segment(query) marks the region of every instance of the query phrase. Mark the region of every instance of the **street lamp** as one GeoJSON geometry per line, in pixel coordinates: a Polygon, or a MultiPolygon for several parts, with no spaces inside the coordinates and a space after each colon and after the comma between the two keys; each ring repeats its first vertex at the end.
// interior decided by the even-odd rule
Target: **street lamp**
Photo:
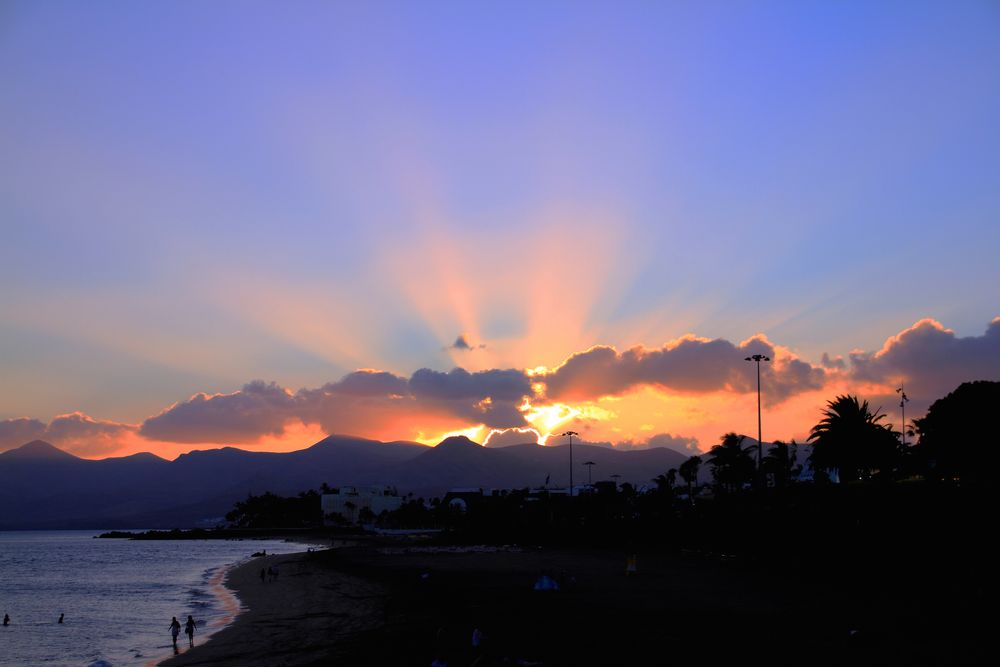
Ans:
{"type": "Polygon", "coordinates": [[[896,392],[900,394],[901,398],[900,402],[900,406],[902,414],[902,429],[901,427],[902,445],[904,451],[907,445],[906,440],[905,404],[910,400],[905,393],[902,381],[900,387],[896,389],[896,392]]]}
{"type": "Polygon", "coordinates": [[[588,486],[592,486],[592,466],[597,464],[592,461],[587,461],[582,464],[588,467],[588,486]]]}
{"type": "Polygon", "coordinates": [[[756,354],[749,357],[745,357],[745,361],[754,361],[756,365],[757,381],[758,443],[757,462],[758,475],[760,475],[762,459],[762,439],[761,416],[760,372],[760,361],[770,362],[770,358],[764,355],[756,354]]]}
{"type": "Polygon", "coordinates": [[[573,431],[567,431],[559,435],[563,437],[569,436],[569,446],[570,468],[570,485],[569,492],[571,498],[573,495],[573,467],[572,444],[573,436],[578,436],[579,434],[573,431]]]}

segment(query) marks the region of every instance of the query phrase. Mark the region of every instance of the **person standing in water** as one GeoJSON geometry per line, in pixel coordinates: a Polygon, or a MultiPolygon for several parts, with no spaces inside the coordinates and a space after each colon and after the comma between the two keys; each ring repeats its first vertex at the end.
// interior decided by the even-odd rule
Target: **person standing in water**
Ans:
{"type": "Polygon", "coordinates": [[[8,614],[6,612],[4,615],[3,621],[3,625],[4,627],[9,626],[10,622],[10,618],[8,614]]]}
{"type": "Polygon", "coordinates": [[[169,627],[172,637],[172,641],[175,648],[176,648],[177,640],[181,627],[179,622],[174,616],[169,627]]]}
{"type": "Polygon", "coordinates": [[[192,648],[193,646],[193,638],[196,624],[191,615],[189,615],[185,625],[185,632],[189,638],[189,643],[192,648]]]}
{"type": "Polygon", "coordinates": [[[57,622],[57,623],[62,624],[63,624],[64,620],[64,613],[61,613],[57,622]]]}

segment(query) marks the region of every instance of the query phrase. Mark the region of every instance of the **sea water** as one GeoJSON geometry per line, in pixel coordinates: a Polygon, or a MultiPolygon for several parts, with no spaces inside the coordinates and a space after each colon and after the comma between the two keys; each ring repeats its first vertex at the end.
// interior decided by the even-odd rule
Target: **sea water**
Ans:
{"type": "MultiPolygon", "coordinates": [[[[121,539],[95,539],[96,531],[21,531],[0,533],[0,614],[10,614],[10,626],[0,626],[0,665],[26,667],[150,666],[174,653],[168,627],[174,615],[183,624],[189,614],[197,621],[196,645],[232,620],[240,603],[221,585],[226,569],[260,551],[277,554],[306,550],[304,545],[272,540],[214,540],[136,541],[121,539]],[[63,624],[57,623],[60,614],[65,614],[63,624]]],[[[182,652],[188,646],[187,638],[182,632],[177,643],[182,652]]]]}

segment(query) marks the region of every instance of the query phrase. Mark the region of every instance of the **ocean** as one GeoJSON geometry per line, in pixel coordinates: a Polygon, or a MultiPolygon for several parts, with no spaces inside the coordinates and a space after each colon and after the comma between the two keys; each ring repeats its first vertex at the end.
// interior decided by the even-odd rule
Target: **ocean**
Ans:
{"type": "MultiPolygon", "coordinates": [[[[239,609],[239,601],[221,585],[227,567],[246,560],[255,552],[286,553],[306,550],[306,545],[270,540],[134,541],[119,539],[94,539],[98,531],[19,531],[0,533],[0,614],[9,614],[11,622],[7,627],[0,626],[0,666],[97,667],[151,666],[173,654],[168,626],[175,615],[182,624],[190,614],[197,621],[196,645],[230,622],[239,609]],[[66,615],[62,624],[57,623],[60,613],[66,615]]],[[[182,652],[188,646],[187,638],[182,632],[178,644],[182,652]]]]}

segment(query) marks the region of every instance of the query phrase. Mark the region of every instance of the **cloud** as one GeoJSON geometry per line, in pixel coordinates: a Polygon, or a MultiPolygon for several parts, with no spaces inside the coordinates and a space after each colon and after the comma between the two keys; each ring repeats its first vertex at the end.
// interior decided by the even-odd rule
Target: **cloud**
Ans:
{"type": "Polygon", "coordinates": [[[0,421],[0,450],[7,450],[37,439],[44,440],[71,453],[82,456],[106,455],[115,452],[124,438],[134,435],[137,431],[137,426],[113,421],[99,420],[80,412],[75,412],[55,417],[47,424],[39,420],[23,418],[0,421]]]}
{"type": "Polygon", "coordinates": [[[701,452],[697,438],[680,436],[675,436],[668,433],[662,433],[650,437],[646,444],[646,448],[659,447],[663,447],[668,448],[689,456],[700,454],[701,452]]]}
{"type": "Polygon", "coordinates": [[[957,337],[954,332],[933,319],[923,319],[898,334],[887,339],[881,349],[873,353],[858,351],[850,353],[852,379],[858,381],[883,384],[905,382],[907,391],[911,398],[926,403],[947,394],[963,382],[977,380],[1000,380],[1000,316],[991,321],[983,336],[957,337]]]}
{"type": "Polygon", "coordinates": [[[281,434],[289,423],[320,424],[327,432],[371,433],[374,428],[390,426],[399,429],[393,438],[420,426],[422,422],[463,425],[471,423],[500,428],[527,425],[518,407],[532,392],[530,379],[524,371],[498,369],[471,373],[459,367],[446,373],[425,369],[417,370],[409,379],[387,372],[368,369],[349,373],[339,380],[314,389],[303,389],[293,392],[272,382],[255,381],[230,394],[197,394],[186,401],[177,403],[143,423],[140,432],[144,437],[163,441],[192,443],[215,442],[252,442],[260,437],[281,434]]]}
{"type": "Polygon", "coordinates": [[[208,442],[242,442],[251,441],[263,435],[277,435],[283,432],[285,423],[295,416],[295,399],[291,393],[273,382],[253,381],[243,386],[241,390],[228,394],[197,394],[186,401],[174,404],[157,415],[146,420],[141,426],[140,432],[145,438],[173,442],[199,443],[208,442]]]}
{"type": "Polygon", "coordinates": [[[843,370],[847,368],[847,363],[841,355],[831,357],[828,353],[824,352],[821,357],[821,364],[825,369],[843,370]]]}
{"type": "Polygon", "coordinates": [[[610,441],[581,441],[582,444],[612,449],[620,451],[631,451],[662,447],[668,448],[688,456],[701,454],[698,444],[698,439],[693,437],[676,436],[666,433],[661,433],[644,440],[625,439],[614,442],[610,441]]]}
{"type": "Polygon", "coordinates": [[[317,387],[292,390],[274,382],[254,381],[231,393],[200,393],[172,405],[138,425],[99,420],[79,412],[58,416],[49,422],[28,418],[0,420],[0,451],[40,438],[77,454],[90,456],[149,448],[159,452],[194,444],[292,447],[322,433],[346,433],[387,440],[406,438],[430,441],[442,433],[478,428],[483,436],[493,430],[490,447],[533,441],[553,430],[573,428],[594,445],[631,449],[665,446],[687,454],[697,452],[699,439],[707,443],[745,419],[744,431],[756,422],[756,367],[743,359],[758,353],[774,359],[760,366],[766,431],[787,437],[805,434],[827,399],[840,392],[860,393],[877,405],[890,407],[899,401],[892,389],[902,380],[913,403],[907,406],[907,417],[916,416],[931,402],[967,380],[1000,379],[1000,317],[991,322],[983,336],[961,338],[934,320],[922,320],[888,339],[878,352],[852,351],[847,360],[826,354],[816,366],[760,335],[737,344],[726,340],[684,336],[657,348],[633,347],[622,352],[604,344],[573,354],[555,369],[535,371],[496,368],[472,371],[459,367],[446,372],[422,368],[407,377],[383,370],[360,369],[317,387]],[[670,435],[679,430],[689,436],[670,435]]]}
{"type": "Polygon", "coordinates": [[[457,336],[453,344],[445,349],[449,349],[463,351],[471,351],[477,349],[485,349],[487,345],[483,344],[473,345],[470,340],[467,334],[463,333],[457,336]]]}
{"type": "Polygon", "coordinates": [[[496,448],[525,444],[533,444],[537,442],[539,435],[536,430],[528,428],[511,428],[493,432],[488,436],[488,440],[482,444],[487,447],[496,448]]]}
{"type": "Polygon", "coordinates": [[[0,420],[0,450],[5,451],[19,446],[31,441],[45,438],[46,424],[38,419],[26,418],[0,420]]]}
{"type": "Polygon", "coordinates": [[[705,393],[719,391],[744,393],[756,390],[756,368],[744,361],[745,357],[757,354],[769,356],[774,361],[761,364],[761,386],[769,402],[778,403],[795,394],[822,387],[827,371],[799,359],[786,349],[772,344],[764,336],[758,335],[737,345],[723,339],[706,339],[688,335],[654,349],[637,346],[620,353],[611,346],[597,346],[573,355],[557,368],[533,378],[546,384],[546,397],[555,400],[590,400],[606,396],[618,396],[635,388],[647,385],[669,391],[685,393],[705,393]]]}
{"type": "MultiPolygon", "coordinates": [[[[396,397],[403,396],[408,393],[407,379],[388,372],[369,369],[361,369],[345,375],[340,381],[326,384],[322,389],[329,394],[351,396],[373,396],[396,397]]],[[[309,394],[303,390],[302,394],[309,394]]]]}

